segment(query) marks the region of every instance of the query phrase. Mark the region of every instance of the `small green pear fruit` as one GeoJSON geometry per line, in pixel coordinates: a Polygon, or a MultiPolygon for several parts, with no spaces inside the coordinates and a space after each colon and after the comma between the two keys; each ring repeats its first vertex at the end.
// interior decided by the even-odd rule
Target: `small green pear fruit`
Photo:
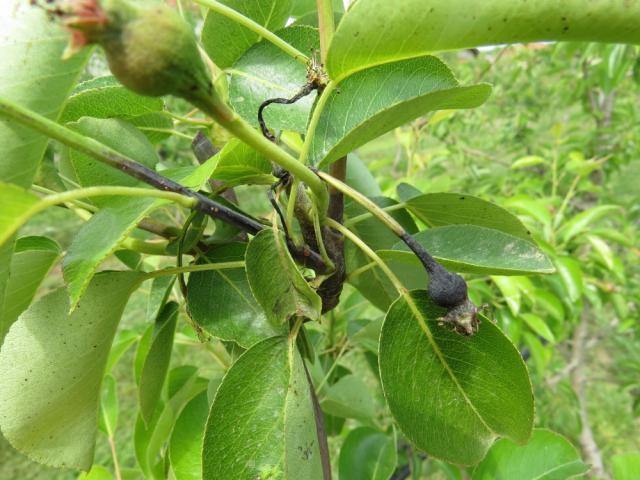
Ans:
{"type": "Polygon", "coordinates": [[[163,3],[149,0],[140,1],[118,0],[76,0],[75,14],[64,23],[74,32],[74,41],[80,44],[98,44],[104,48],[111,71],[122,84],[139,94],[150,96],[174,95],[192,101],[214,93],[209,73],[202,59],[192,29],[177,12],[163,3]]]}

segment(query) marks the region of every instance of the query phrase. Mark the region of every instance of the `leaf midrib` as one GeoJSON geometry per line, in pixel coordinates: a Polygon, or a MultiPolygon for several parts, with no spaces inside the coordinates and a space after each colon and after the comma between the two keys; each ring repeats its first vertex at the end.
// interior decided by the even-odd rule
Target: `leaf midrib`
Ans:
{"type": "Polygon", "coordinates": [[[493,428],[491,428],[480,414],[467,395],[462,386],[457,379],[439,347],[433,338],[433,336],[421,312],[411,296],[411,292],[404,291],[402,296],[417,319],[420,327],[424,332],[436,355],[449,375],[454,384],[457,388],[465,401],[481,422],[490,433],[497,435],[493,428]]]}
{"type": "MultiPolygon", "coordinates": [[[[572,461],[563,463],[541,473],[535,477],[534,477],[530,480],[538,480],[542,479],[546,476],[554,472],[572,464],[580,462],[580,461],[581,460],[577,459],[572,461]]],[[[576,474],[571,476],[566,478],[575,478],[576,476],[581,474],[579,473],[576,474]]]]}

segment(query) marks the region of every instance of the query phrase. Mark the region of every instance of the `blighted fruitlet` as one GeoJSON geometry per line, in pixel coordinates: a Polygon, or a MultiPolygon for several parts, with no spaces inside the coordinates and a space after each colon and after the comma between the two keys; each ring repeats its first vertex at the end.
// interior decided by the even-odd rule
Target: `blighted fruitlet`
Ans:
{"type": "Polygon", "coordinates": [[[68,0],[59,2],[55,14],[62,17],[64,25],[72,31],[72,38],[68,51],[72,53],[89,44],[97,44],[104,48],[111,71],[122,84],[141,95],[160,96],[170,94],[195,102],[213,93],[210,75],[200,55],[192,29],[175,11],[163,3],[149,0],[140,1],[120,0],[68,0]]]}
{"type": "Polygon", "coordinates": [[[466,283],[461,276],[448,270],[437,262],[416,240],[404,231],[400,237],[415,254],[424,266],[429,276],[428,285],[428,296],[437,305],[447,309],[447,313],[437,321],[442,325],[450,327],[457,333],[467,336],[474,335],[478,331],[480,323],[478,316],[479,309],[468,299],[468,291],[466,283]]]}
{"type": "Polygon", "coordinates": [[[430,298],[438,305],[447,308],[452,308],[463,303],[467,298],[467,286],[463,278],[459,275],[447,270],[436,262],[431,268],[429,272],[429,279],[428,290],[430,298]]]}

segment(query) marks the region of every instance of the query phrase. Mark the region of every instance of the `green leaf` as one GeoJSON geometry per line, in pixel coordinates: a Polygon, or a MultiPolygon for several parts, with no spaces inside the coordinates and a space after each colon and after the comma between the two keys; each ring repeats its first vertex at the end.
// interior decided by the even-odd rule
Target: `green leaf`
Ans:
{"type": "Polygon", "coordinates": [[[551,216],[548,203],[544,200],[532,198],[527,195],[519,195],[506,199],[502,204],[507,208],[513,209],[531,217],[544,225],[551,225],[551,216]]]}
{"type": "Polygon", "coordinates": [[[139,385],[145,360],[150,348],[153,331],[153,325],[149,325],[140,338],[136,350],[133,364],[134,368],[134,378],[137,386],[139,385]]]}
{"type": "MultiPolygon", "coordinates": [[[[6,295],[6,288],[9,280],[11,259],[13,254],[14,243],[14,239],[12,236],[4,245],[0,239],[0,304],[4,306],[6,295]]],[[[0,345],[2,344],[2,340],[4,336],[4,329],[3,325],[7,324],[3,321],[0,325],[0,345]]],[[[0,237],[2,237],[2,217],[0,213],[0,237]]],[[[2,320],[4,310],[0,310],[0,320],[2,320]]],[[[2,196],[2,185],[0,182],[0,199],[2,196]]]]}
{"type": "Polygon", "coordinates": [[[532,334],[528,332],[524,332],[523,336],[526,345],[530,352],[531,358],[539,376],[542,377],[548,372],[547,368],[551,359],[552,351],[544,346],[537,335],[532,334]]]}
{"type": "Polygon", "coordinates": [[[102,394],[100,404],[100,408],[99,427],[108,437],[113,438],[118,423],[119,409],[117,391],[117,384],[115,378],[111,375],[107,373],[103,379],[102,394]]]}
{"type": "Polygon", "coordinates": [[[195,397],[186,405],[177,419],[171,435],[169,453],[171,468],[177,480],[202,480],[202,454],[203,436],[209,410],[206,390],[195,397]]]}
{"type": "Polygon", "coordinates": [[[437,319],[446,312],[429,302],[426,290],[416,290],[402,296],[391,307],[385,319],[381,335],[379,357],[382,386],[391,412],[407,438],[431,456],[453,463],[471,465],[480,462],[496,436],[506,436],[520,443],[526,442],[530,436],[533,419],[533,395],[525,366],[517,350],[494,324],[484,318],[478,334],[470,337],[462,337],[438,325],[437,319]]]}
{"type": "MultiPolygon", "coordinates": [[[[264,40],[248,50],[234,65],[230,72],[229,95],[230,101],[235,110],[252,125],[258,126],[258,108],[265,100],[273,98],[292,98],[307,82],[305,66],[268,41],[264,40]]],[[[267,126],[272,129],[305,132],[309,115],[317,94],[314,92],[289,105],[271,104],[264,111],[264,119],[267,126]]],[[[318,30],[308,26],[293,26],[276,32],[278,36],[306,54],[310,53],[313,49],[320,50],[318,30]]]]}
{"type": "MultiPolygon", "coordinates": [[[[365,325],[354,333],[349,334],[350,341],[355,345],[359,346],[371,352],[378,352],[380,333],[383,321],[382,316],[381,318],[372,321],[368,321],[365,325]]],[[[347,325],[350,327],[356,323],[352,321],[347,325]]]]}
{"type": "Polygon", "coordinates": [[[366,165],[357,155],[353,154],[348,156],[346,178],[346,183],[353,188],[368,197],[382,197],[383,195],[381,190],[375,178],[366,165]]]}
{"type": "Polygon", "coordinates": [[[13,245],[7,242],[27,220],[37,212],[37,206],[40,202],[39,197],[18,186],[12,184],[0,182],[0,203],[2,207],[0,210],[0,245],[9,245],[7,247],[12,253],[13,249],[13,245]]]}
{"type": "MultiPolygon", "coordinates": [[[[71,123],[69,127],[82,134],[96,140],[137,161],[147,167],[153,169],[159,160],[154,148],[144,135],[128,122],[120,119],[103,119],[84,117],[77,122],[71,123]]],[[[125,173],[71,148],[66,148],[65,151],[78,183],[83,187],[103,185],[142,186],[142,182],[125,173]]],[[[94,197],[91,201],[100,207],[108,206],[118,200],[111,197],[94,197]]]]}
{"type": "MultiPolygon", "coordinates": [[[[201,36],[203,46],[208,55],[219,68],[224,69],[231,67],[242,54],[260,39],[259,35],[242,26],[235,21],[213,11],[209,11],[206,16],[201,36]]],[[[286,25],[291,9],[291,0],[224,0],[220,2],[226,5],[271,31],[279,30],[286,25]]]]}
{"type": "Polygon", "coordinates": [[[73,122],[85,116],[104,119],[117,117],[122,118],[131,118],[162,110],[164,105],[161,98],[143,96],[136,94],[123,86],[112,76],[95,77],[80,84],[76,87],[66,103],[60,118],[61,123],[73,122]]]}
{"type": "Polygon", "coordinates": [[[75,311],[69,315],[69,300],[64,288],[58,289],[33,304],[14,324],[5,338],[0,355],[0,375],[4,387],[0,391],[0,426],[5,437],[14,447],[40,463],[88,470],[92,464],[96,432],[100,386],[112,341],[121,315],[129,296],[142,277],[136,272],[111,272],[95,276],[75,311]]]}
{"type": "Polygon", "coordinates": [[[167,399],[159,405],[150,423],[146,426],[140,414],[136,421],[134,436],[134,442],[136,458],[141,468],[145,474],[145,478],[153,478],[162,479],[166,478],[165,468],[166,444],[169,439],[176,420],[182,409],[191,399],[206,389],[207,384],[205,380],[197,377],[197,368],[191,365],[186,365],[174,368],[169,374],[167,385],[167,399]]]}
{"type": "Polygon", "coordinates": [[[305,373],[302,359],[295,348],[295,342],[289,343],[285,337],[274,337],[258,343],[244,353],[233,365],[224,378],[218,390],[208,418],[202,453],[204,479],[266,478],[303,479],[315,480],[323,478],[310,390],[305,373]]]}
{"type": "Polygon", "coordinates": [[[400,9],[395,3],[384,0],[359,0],[346,13],[336,31],[329,50],[327,67],[332,79],[338,80],[370,66],[440,51],[487,45],[522,43],[546,40],[597,41],[613,43],[640,43],[640,35],[636,27],[640,20],[640,5],[622,0],[585,2],[581,0],[542,0],[527,3],[526,8],[514,8],[513,0],[498,0],[469,4],[468,0],[405,0],[400,9]]]}
{"type": "Polygon", "coordinates": [[[404,202],[408,202],[411,199],[423,195],[421,191],[412,185],[407,183],[402,183],[398,184],[396,191],[399,199],[404,202]]]}
{"type": "Polygon", "coordinates": [[[557,257],[555,260],[555,265],[558,271],[558,273],[567,292],[570,303],[574,303],[578,301],[584,292],[585,288],[584,286],[583,273],[579,262],[573,258],[569,257],[557,257]]]}
{"type": "Polygon", "coordinates": [[[158,403],[168,370],[172,352],[174,335],[178,314],[179,305],[175,302],[169,302],[163,307],[155,321],[151,342],[148,352],[145,358],[139,383],[138,393],[140,408],[140,413],[144,421],[149,424],[158,403]]]}
{"type": "Polygon", "coordinates": [[[115,257],[130,270],[136,270],[143,271],[143,258],[142,254],[136,251],[132,250],[125,249],[121,249],[114,252],[115,257]]]}
{"type": "MultiPolygon", "coordinates": [[[[418,233],[413,237],[441,263],[452,270],[462,272],[501,275],[513,275],[551,273],[555,271],[552,264],[546,255],[532,243],[500,231],[473,225],[452,225],[433,228],[418,233]]],[[[399,242],[393,247],[396,252],[382,251],[383,257],[417,265],[419,261],[403,242],[399,242]]]]}
{"type": "MultiPolygon", "coordinates": [[[[301,17],[315,16],[317,21],[317,4],[316,0],[293,0],[293,5],[291,13],[291,16],[297,19],[301,17]]],[[[332,5],[334,14],[339,14],[344,12],[344,4],[342,0],[332,0],[332,5]]]]}
{"type": "Polygon", "coordinates": [[[375,412],[376,406],[373,398],[367,386],[361,378],[355,375],[345,375],[339,379],[336,383],[327,388],[322,398],[321,405],[323,412],[336,416],[346,418],[356,418],[366,422],[375,416],[375,412]]]}
{"type": "Polygon", "coordinates": [[[593,235],[586,235],[585,237],[592,247],[596,257],[600,259],[601,263],[609,270],[613,270],[615,265],[615,254],[609,245],[604,240],[597,236],[593,235]]]}
{"type": "MultiPolygon", "coordinates": [[[[64,102],[81,72],[89,55],[89,49],[69,60],[63,60],[62,55],[69,35],[49,19],[44,9],[36,8],[21,0],[6,0],[0,3],[0,16],[2,23],[0,34],[0,49],[2,56],[0,63],[0,97],[6,98],[52,119],[56,119],[64,102]]],[[[31,185],[48,143],[46,136],[16,122],[0,119],[0,144],[2,148],[0,159],[0,178],[4,182],[13,183],[26,188],[31,185]]],[[[5,303],[5,291],[9,276],[13,243],[11,235],[4,237],[3,212],[5,205],[4,192],[0,191],[0,287],[0,307],[5,303]]],[[[3,331],[0,327],[0,344],[3,331]]],[[[12,199],[12,204],[19,199],[12,199]]]]}
{"type": "MultiPolygon", "coordinates": [[[[82,71],[90,49],[65,61],[61,58],[70,34],[50,20],[44,10],[21,0],[6,0],[0,3],[0,18],[4,19],[0,37],[0,50],[2,54],[0,65],[0,95],[51,119],[56,119],[64,102],[82,71]]],[[[0,144],[3,150],[0,159],[0,178],[5,182],[14,183],[25,188],[30,186],[46,147],[48,138],[34,130],[16,123],[0,120],[0,144]]]]}
{"type": "Polygon", "coordinates": [[[54,241],[46,237],[37,237],[22,237],[16,242],[10,268],[11,273],[6,286],[4,306],[0,312],[0,345],[6,333],[18,317],[29,305],[33,299],[41,283],[51,268],[58,261],[60,254],[60,246],[54,241]]]}
{"type": "Polygon", "coordinates": [[[442,226],[454,224],[461,224],[476,225],[500,231],[531,241],[531,234],[517,217],[500,206],[473,196],[454,193],[430,193],[410,198],[405,201],[410,211],[429,226],[442,226]]]}
{"type": "Polygon", "coordinates": [[[613,472],[614,480],[635,480],[640,469],[640,454],[636,453],[629,453],[627,454],[620,454],[612,456],[613,472]]]}
{"type": "Polygon", "coordinates": [[[109,470],[99,465],[92,465],[90,472],[83,472],[79,475],[77,480],[113,480],[113,476],[109,470]]]}
{"type": "MultiPolygon", "coordinates": [[[[234,269],[213,270],[191,273],[188,280],[187,303],[192,319],[206,332],[222,340],[233,341],[246,348],[266,338],[285,333],[285,327],[271,324],[252,294],[246,272],[242,267],[234,269]]],[[[212,250],[200,263],[217,263],[244,260],[246,245],[241,243],[232,243],[225,245],[221,245],[212,250]]]]}
{"type": "Polygon", "coordinates": [[[216,156],[217,163],[211,178],[222,181],[229,186],[233,186],[243,184],[255,184],[270,185],[276,181],[275,177],[271,174],[272,170],[271,162],[262,155],[244,143],[236,139],[231,139],[216,156]]]}
{"type": "Polygon", "coordinates": [[[484,460],[473,470],[472,480],[564,480],[578,476],[585,473],[589,470],[589,466],[583,463],[577,450],[566,438],[554,432],[543,429],[536,429],[527,445],[518,445],[507,439],[500,439],[492,446],[484,460]]]}
{"type": "Polygon", "coordinates": [[[105,368],[105,372],[110,373],[114,367],[133,344],[139,340],[139,336],[136,332],[129,330],[120,330],[115,340],[112,345],[107,363],[105,368]]]}
{"type": "Polygon", "coordinates": [[[315,0],[292,0],[292,9],[290,13],[291,17],[298,18],[313,13],[317,13],[317,4],[315,0]]]}
{"type": "Polygon", "coordinates": [[[282,234],[271,229],[264,229],[255,236],[249,243],[245,256],[247,277],[254,296],[263,309],[269,322],[276,328],[294,316],[316,320],[320,319],[321,300],[315,291],[309,286],[292,259],[282,234]]]}
{"type": "Polygon", "coordinates": [[[339,83],[336,90],[331,92],[320,115],[318,126],[310,146],[310,162],[315,165],[325,166],[329,164],[371,140],[409,121],[434,110],[472,108],[482,104],[489,96],[491,88],[487,83],[465,87],[461,87],[447,66],[435,57],[423,57],[374,67],[354,75],[339,83]]]}
{"type": "Polygon", "coordinates": [[[530,283],[527,283],[526,277],[506,277],[492,276],[491,278],[498,288],[511,312],[514,316],[520,314],[520,307],[522,304],[522,294],[529,298],[533,292],[533,288],[530,283]]]}
{"type": "Polygon", "coordinates": [[[528,156],[521,157],[514,161],[509,168],[514,169],[522,169],[546,163],[545,159],[539,156],[530,155],[528,156]]]}
{"type": "Polygon", "coordinates": [[[74,238],[67,252],[63,262],[63,272],[71,297],[71,308],[74,308],[100,263],[116,250],[121,241],[131,232],[140,221],[159,204],[152,198],[120,198],[113,201],[111,207],[102,209],[91,217],[89,221],[83,225],[74,238]]]}
{"type": "MultiPolygon", "coordinates": [[[[82,294],[83,290],[100,263],[115,251],[121,243],[144,217],[148,215],[154,210],[168,203],[167,201],[150,198],[132,197],[109,197],[102,202],[105,206],[94,215],[78,232],[68,250],[63,263],[63,273],[70,292],[73,307],[82,294]]],[[[198,190],[208,179],[215,165],[215,160],[211,159],[195,169],[179,169],[175,175],[170,172],[162,172],[168,177],[179,182],[184,185],[198,190]]]]}
{"type": "Polygon", "coordinates": [[[632,68],[632,75],[634,82],[638,85],[640,85],[640,57],[638,57],[635,62],[632,68]]]}
{"type": "Polygon", "coordinates": [[[157,113],[151,113],[134,117],[128,118],[127,121],[143,133],[152,144],[156,144],[169,137],[173,128],[173,123],[171,119],[159,112],[157,113]]]}
{"type": "Polygon", "coordinates": [[[605,217],[609,216],[615,211],[620,211],[620,207],[615,205],[600,205],[588,209],[578,214],[563,224],[563,225],[558,231],[558,236],[564,241],[570,241],[572,238],[581,233],[585,233],[589,225],[605,217]]]}
{"type": "Polygon", "coordinates": [[[146,315],[147,322],[153,322],[158,316],[165,305],[173,287],[176,277],[171,275],[164,275],[153,278],[147,300],[146,315]]]}
{"type": "Polygon", "coordinates": [[[397,462],[397,455],[395,442],[392,437],[369,427],[359,427],[349,432],[340,450],[339,463],[339,476],[341,480],[388,480],[394,472],[397,462]]]}
{"type": "Polygon", "coordinates": [[[548,326],[542,318],[536,315],[529,313],[522,313],[521,317],[530,328],[536,333],[544,338],[551,343],[555,343],[555,337],[552,332],[548,326]]]}
{"type": "Polygon", "coordinates": [[[562,322],[565,317],[565,312],[561,301],[555,294],[542,289],[535,289],[531,295],[536,305],[542,309],[552,317],[557,322],[562,322]]]}

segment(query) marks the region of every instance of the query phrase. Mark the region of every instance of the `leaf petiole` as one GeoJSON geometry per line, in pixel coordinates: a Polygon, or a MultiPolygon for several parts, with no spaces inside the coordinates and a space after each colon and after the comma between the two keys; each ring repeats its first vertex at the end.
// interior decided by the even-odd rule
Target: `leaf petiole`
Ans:
{"type": "Polygon", "coordinates": [[[406,294],[404,293],[408,292],[400,280],[391,270],[388,266],[367,244],[349,229],[333,219],[326,219],[326,224],[330,227],[340,232],[340,233],[351,241],[359,248],[385,273],[400,295],[406,294]]]}
{"type": "Polygon", "coordinates": [[[194,0],[194,3],[198,4],[228,18],[252,31],[257,34],[262,38],[268,41],[299,62],[306,65],[310,59],[290,44],[279,37],[250,18],[235,10],[215,0],[194,0]]]}
{"type": "Polygon", "coordinates": [[[148,279],[166,275],[175,275],[183,273],[217,270],[245,268],[245,261],[232,261],[230,262],[210,263],[202,264],[188,265],[180,267],[174,267],[158,270],[145,274],[145,280],[148,279]]]}

